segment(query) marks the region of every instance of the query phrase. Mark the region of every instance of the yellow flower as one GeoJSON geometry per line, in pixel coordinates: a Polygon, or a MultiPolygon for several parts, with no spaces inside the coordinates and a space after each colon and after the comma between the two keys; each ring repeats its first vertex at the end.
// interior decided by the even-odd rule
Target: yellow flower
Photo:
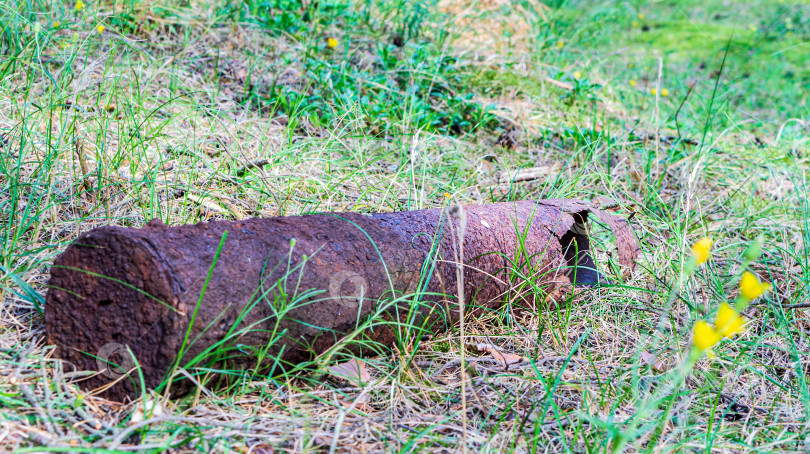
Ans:
{"type": "Polygon", "coordinates": [[[703,351],[712,347],[720,341],[721,337],[707,321],[700,320],[694,325],[693,334],[693,343],[698,350],[703,351]]]}
{"type": "Polygon", "coordinates": [[[692,254],[698,266],[705,264],[711,256],[711,247],[713,242],[709,237],[704,237],[695,243],[692,248],[692,254]]]}
{"type": "Polygon", "coordinates": [[[330,37],[327,40],[327,44],[329,48],[336,48],[338,45],[338,41],[336,38],[330,37]]]}
{"type": "Polygon", "coordinates": [[[564,41],[558,41],[557,43],[557,47],[558,49],[562,49],[565,45],[564,41]]]}
{"type": "Polygon", "coordinates": [[[668,89],[665,88],[661,90],[661,95],[664,96],[668,96],[669,92],[668,89]]]}
{"type": "Polygon", "coordinates": [[[762,283],[756,275],[750,272],[746,271],[742,276],[740,284],[740,290],[743,297],[750,301],[754,300],[761,296],[771,288],[771,285],[767,283],[762,283]]]}
{"type": "Polygon", "coordinates": [[[656,95],[657,93],[657,91],[654,87],[652,90],[651,88],[651,93],[652,95],[656,95]]]}
{"type": "Polygon", "coordinates": [[[445,193],[443,194],[446,199],[447,199],[451,198],[451,194],[447,192],[443,192],[445,193]]]}
{"type": "Polygon", "coordinates": [[[629,63],[628,66],[629,70],[630,69],[634,68],[634,64],[633,63],[629,63]]]}
{"type": "Polygon", "coordinates": [[[644,14],[640,13],[639,13],[637,17],[638,17],[639,20],[643,20],[645,18],[644,14]]]}
{"type": "Polygon", "coordinates": [[[85,8],[85,5],[82,0],[77,0],[75,4],[75,9],[76,11],[80,11],[85,8]]]}
{"type": "Polygon", "coordinates": [[[582,75],[580,74],[582,73],[578,72],[579,71],[573,73],[573,77],[576,79],[580,79],[582,75]]]}
{"type": "Polygon", "coordinates": [[[60,21],[55,21],[53,25],[54,28],[58,28],[61,24],[60,21]]]}
{"type": "Polygon", "coordinates": [[[99,24],[99,25],[96,26],[96,29],[99,34],[102,34],[104,32],[105,28],[104,26],[99,24]]]}
{"type": "Polygon", "coordinates": [[[746,321],[745,318],[740,316],[735,309],[731,307],[728,303],[723,303],[719,309],[715,323],[716,332],[723,337],[730,337],[737,333],[742,331],[742,327],[746,321]]]}
{"type": "Polygon", "coordinates": [[[629,83],[631,87],[635,87],[637,83],[635,80],[630,80],[629,83]]]}
{"type": "Polygon", "coordinates": [[[633,27],[638,27],[639,25],[640,24],[636,21],[633,21],[632,24],[633,27]]]}

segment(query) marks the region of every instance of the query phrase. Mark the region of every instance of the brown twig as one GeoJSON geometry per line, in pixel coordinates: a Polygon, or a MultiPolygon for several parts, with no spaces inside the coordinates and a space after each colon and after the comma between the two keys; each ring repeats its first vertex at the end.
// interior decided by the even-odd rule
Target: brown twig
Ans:
{"type": "Polygon", "coordinates": [[[76,139],[74,142],[74,149],[79,161],[80,168],[82,173],[82,184],[87,192],[90,192],[92,188],[89,178],[89,171],[86,159],[83,148],[81,139],[76,139]]]}
{"type": "Polygon", "coordinates": [[[235,174],[239,177],[243,176],[250,170],[255,168],[259,168],[269,164],[271,162],[266,159],[258,159],[260,160],[253,161],[248,163],[244,166],[236,170],[235,174]]]}

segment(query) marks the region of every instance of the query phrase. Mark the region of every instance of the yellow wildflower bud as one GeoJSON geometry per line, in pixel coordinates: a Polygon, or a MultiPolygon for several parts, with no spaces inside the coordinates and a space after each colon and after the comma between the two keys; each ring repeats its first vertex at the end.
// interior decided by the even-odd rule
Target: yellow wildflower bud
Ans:
{"type": "Polygon", "coordinates": [[[664,96],[668,96],[669,92],[668,89],[665,88],[661,90],[661,95],[664,96]]]}
{"type": "Polygon", "coordinates": [[[629,83],[631,87],[635,87],[637,83],[635,80],[630,80],[629,83]]]}
{"type": "Polygon", "coordinates": [[[336,48],[338,45],[338,41],[336,38],[330,37],[327,40],[327,44],[329,48],[336,48]]]}
{"type": "Polygon", "coordinates": [[[82,0],[77,0],[75,4],[75,9],[76,11],[80,11],[85,8],[85,5],[82,0]]]}
{"type": "Polygon", "coordinates": [[[653,88],[652,90],[651,88],[651,93],[652,95],[656,95],[657,93],[657,89],[653,88]]]}
{"type": "Polygon", "coordinates": [[[558,49],[562,49],[565,45],[564,41],[558,41],[557,43],[557,47],[558,49]]]}
{"type": "Polygon", "coordinates": [[[723,303],[719,309],[715,323],[715,329],[718,334],[723,337],[730,337],[737,333],[741,332],[746,319],[738,314],[736,310],[727,303],[723,303]]]}
{"type": "Polygon", "coordinates": [[[582,76],[580,72],[578,71],[577,71],[573,73],[573,77],[576,79],[580,79],[582,76]]]}
{"type": "Polygon", "coordinates": [[[703,351],[710,348],[719,342],[721,338],[711,325],[705,321],[701,320],[694,325],[693,334],[693,343],[698,350],[703,351]]]}
{"type": "Polygon", "coordinates": [[[96,29],[99,34],[102,34],[104,32],[105,28],[103,25],[97,25],[96,29]]]}
{"type": "Polygon", "coordinates": [[[743,297],[750,301],[754,300],[761,296],[771,288],[770,284],[760,282],[759,278],[753,273],[746,271],[742,276],[740,284],[740,291],[743,297]]]}
{"type": "Polygon", "coordinates": [[[633,21],[632,23],[633,27],[638,27],[639,25],[640,24],[636,21],[633,21]]]}
{"type": "Polygon", "coordinates": [[[710,250],[713,242],[709,237],[704,237],[695,243],[692,248],[692,254],[698,266],[705,264],[711,256],[711,252],[710,250]]]}
{"type": "Polygon", "coordinates": [[[639,13],[637,17],[638,17],[639,20],[643,20],[645,18],[644,14],[640,13],[639,13]]]}
{"type": "Polygon", "coordinates": [[[54,28],[58,28],[61,24],[61,22],[59,21],[55,21],[53,25],[54,28]]]}

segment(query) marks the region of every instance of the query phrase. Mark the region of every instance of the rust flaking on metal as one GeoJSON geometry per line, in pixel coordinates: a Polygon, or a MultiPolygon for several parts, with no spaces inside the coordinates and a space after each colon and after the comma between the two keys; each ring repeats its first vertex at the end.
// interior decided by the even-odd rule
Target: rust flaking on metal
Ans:
{"type": "MultiPolygon", "coordinates": [[[[200,302],[180,366],[198,357],[212,358],[229,369],[260,367],[269,374],[315,358],[373,315],[382,320],[397,320],[434,333],[445,329],[457,320],[457,274],[454,238],[458,238],[461,217],[438,209],[375,214],[339,213],[212,222],[171,227],[152,221],[142,228],[102,227],[83,234],[54,261],[45,311],[48,340],[57,346],[57,355],[83,370],[98,370],[98,352],[111,343],[128,346],[140,365],[147,388],[157,387],[176,362],[196,306],[200,302]],[[224,231],[227,236],[201,301],[199,297],[224,231]],[[211,356],[212,345],[227,353],[226,358],[211,356]],[[259,350],[269,345],[259,365],[259,350]]],[[[616,239],[619,263],[631,270],[638,253],[636,239],[626,220],[601,211],[582,201],[556,199],[463,207],[464,299],[472,312],[496,309],[504,302],[515,272],[529,273],[549,291],[602,282],[591,257],[586,222],[590,212],[610,228],[616,239]]],[[[362,332],[362,338],[394,346],[399,332],[392,324],[378,323],[362,332]]],[[[118,399],[140,395],[138,380],[125,377],[104,392],[107,397],[118,399]]],[[[106,385],[112,380],[107,373],[82,382],[88,389],[106,385]]],[[[191,388],[187,379],[171,387],[175,396],[191,388]]],[[[212,366],[205,359],[194,366],[212,366]]]]}

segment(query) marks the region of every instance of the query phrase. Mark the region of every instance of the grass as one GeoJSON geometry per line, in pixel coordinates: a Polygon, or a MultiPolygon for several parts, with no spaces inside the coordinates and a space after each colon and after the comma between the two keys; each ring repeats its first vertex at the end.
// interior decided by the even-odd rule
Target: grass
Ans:
{"type": "MultiPolygon", "coordinates": [[[[375,451],[604,452],[620,448],[629,451],[806,451],[810,392],[806,378],[810,266],[810,204],[808,194],[808,88],[810,84],[810,5],[803,1],[551,2],[375,2],[267,0],[217,4],[188,0],[89,2],[78,12],[73,3],[11,0],[0,5],[0,214],[0,446],[23,452],[175,452],[375,451]],[[361,384],[316,372],[352,357],[343,346],[309,368],[281,378],[234,371],[230,387],[204,389],[178,400],[159,395],[127,404],[107,401],[77,387],[80,376],[55,358],[45,338],[42,313],[50,263],[78,234],[100,225],[140,226],[156,216],[168,224],[325,211],[390,211],[444,206],[447,192],[454,202],[473,204],[550,197],[586,198],[631,218],[643,251],[638,269],[619,284],[570,296],[561,304],[535,310],[507,310],[465,320],[463,344],[459,327],[425,340],[402,320],[403,343],[366,360],[372,379],[361,384]],[[775,288],[745,312],[752,322],[744,334],[715,347],[716,360],[703,358],[679,380],[695,321],[712,320],[721,303],[736,297],[740,273],[752,268],[775,288]],[[716,240],[714,259],[694,274],[678,280],[691,243],[704,235],[716,240]],[[471,346],[485,343],[532,361],[512,369],[471,346]],[[504,183],[497,175],[529,168],[541,169],[538,179],[504,183]],[[741,254],[756,237],[764,243],[761,259],[748,264],[741,254]],[[161,401],[158,422],[139,422],[147,402],[161,401]],[[468,380],[460,380],[461,354],[466,356],[468,380]]],[[[611,237],[600,225],[592,225],[598,265],[612,274],[611,237]]],[[[509,309],[527,292],[545,296],[532,279],[520,275],[523,258],[517,255],[509,309]]],[[[226,339],[212,357],[226,357],[234,346],[226,339]]],[[[386,304],[413,301],[420,295],[394,295],[386,304]]],[[[279,306],[298,303],[293,294],[279,306]]]]}

